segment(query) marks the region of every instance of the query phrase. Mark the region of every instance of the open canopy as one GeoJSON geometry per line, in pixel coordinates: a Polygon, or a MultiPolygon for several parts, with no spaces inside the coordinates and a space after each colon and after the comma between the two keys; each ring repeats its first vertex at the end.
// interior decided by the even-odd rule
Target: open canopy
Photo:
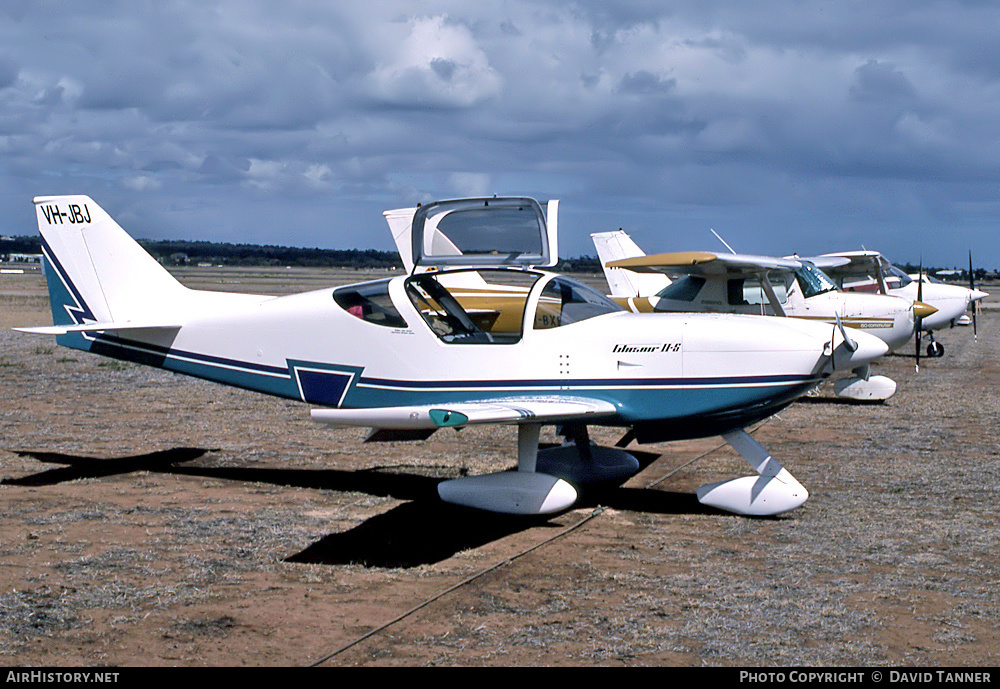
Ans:
{"type": "Polygon", "coordinates": [[[385,212],[401,255],[409,269],[454,266],[477,267],[514,266],[551,266],[557,261],[556,230],[556,201],[549,201],[547,217],[536,200],[524,197],[495,197],[439,201],[412,209],[385,212]],[[402,241],[408,232],[409,242],[402,241]]]}

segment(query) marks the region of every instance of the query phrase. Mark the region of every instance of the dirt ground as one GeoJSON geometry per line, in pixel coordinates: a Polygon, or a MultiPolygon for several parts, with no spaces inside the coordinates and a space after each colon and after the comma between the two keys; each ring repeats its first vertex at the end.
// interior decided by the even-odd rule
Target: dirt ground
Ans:
{"type": "MultiPolygon", "coordinates": [[[[1000,660],[1000,522],[996,492],[1000,484],[1000,336],[996,296],[979,318],[977,343],[970,326],[940,333],[946,356],[922,361],[917,374],[911,352],[889,357],[876,368],[897,381],[900,392],[882,405],[839,404],[826,390],[793,405],[754,434],[812,493],[806,505],[778,519],[749,519],[702,508],[693,495],[697,485],[750,472],[720,438],[636,447],[646,468],[621,488],[586,497],[576,509],[549,519],[516,519],[444,506],[434,496],[439,479],[514,466],[517,431],[507,427],[441,431],[425,442],[364,444],[362,431],[334,430],[311,423],[306,406],[57,347],[50,338],[13,333],[11,326],[51,324],[42,276],[2,276],[0,280],[0,665],[11,666],[818,666],[996,666],[1000,660]]],[[[190,270],[181,276],[191,286],[278,292],[348,281],[353,275],[298,271],[233,274],[190,270]]],[[[594,430],[594,440],[613,444],[621,433],[594,430]]]]}

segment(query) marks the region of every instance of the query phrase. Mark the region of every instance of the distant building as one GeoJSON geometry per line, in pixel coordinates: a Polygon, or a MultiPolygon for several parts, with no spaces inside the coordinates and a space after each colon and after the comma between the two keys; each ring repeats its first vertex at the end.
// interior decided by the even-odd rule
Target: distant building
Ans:
{"type": "Polygon", "coordinates": [[[33,264],[41,265],[42,261],[42,254],[33,254],[11,253],[6,256],[6,261],[10,263],[33,264]]]}

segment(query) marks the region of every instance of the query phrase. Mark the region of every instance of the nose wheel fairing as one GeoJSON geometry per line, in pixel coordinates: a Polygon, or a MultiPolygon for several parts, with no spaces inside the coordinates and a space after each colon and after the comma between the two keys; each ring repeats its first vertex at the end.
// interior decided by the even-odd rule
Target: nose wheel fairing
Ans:
{"type": "Polygon", "coordinates": [[[697,489],[698,500],[703,504],[747,516],[772,516],[800,507],[808,499],[808,491],[759,444],[744,429],[723,434],[724,439],[759,473],[757,477],[744,477],[703,485],[697,489]]]}

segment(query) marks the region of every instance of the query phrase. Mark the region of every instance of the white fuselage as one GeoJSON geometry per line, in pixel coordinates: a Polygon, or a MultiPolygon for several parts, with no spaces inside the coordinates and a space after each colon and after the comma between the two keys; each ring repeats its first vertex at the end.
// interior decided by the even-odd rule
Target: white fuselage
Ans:
{"type": "Polygon", "coordinates": [[[882,293],[924,303],[937,311],[921,318],[921,329],[926,332],[953,327],[975,302],[990,295],[980,290],[953,284],[946,284],[924,275],[922,279],[919,274],[908,275],[888,262],[876,252],[845,252],[842,256],[853,259],[852,266],[836,274],[838,282],[844,290],[854,293],[882,293]]]}
{"type": "MultiPolygon", "coordinates": [[[[914,301],[918,299],[918,289],[920,301],[936,308],[937,312],[922,318],[922,329],[932,331],[953,327],[958,319],[967,312],[973,301],[981,299],[989,295],[979,290],[972,290],[963,286],[924,281],[921,288],[916,279],[900,287],[899,280],[891,277],[886,279],[887,294],[914,301]]],[[[849,284],[844,288],[859,291],[864,287],[849,284]]],[[[878,286],[870,283],[872,291],[878,286]]]]}
{"type": "Polygon", "coordinates": [[[62,343],[121,358],[138,360],[176,371],[320,405],[348,408],[386,407],[454,401],[483,400],[526,395],[583,395],[612,402],[619,412],[608,424],[644,426],[647,436],[665,439],[719,433],[719,428],[738,427],[767,416],[805,392],[833,371],[866,363],[885,352],[884,344],[860,334],[862,348],[854,353],[837,346],[830,362],[831,329],[801,320],[706,314],[634,314],[618,311],[560,325],[541,316],[549,307],[542,290],[561,277],[541,272],[533,288],[517,297],[523,318],[516,338],[506,341],[466,343],[442,339],[408,295],[405,276],[386,281],[385,289],[403,322],[387,325],[357,317],[336,302],[332,288],[275,298],[189,292],[186,323],[172,334],[132,332],[96,336],[64,335],[62,343]]]}
{"type": "MultiPolygon", "coordinates": [[[[844,325],[877,337],[887,344],[890,352],[897,349],[912,337],[914,324],[912,301],[895,296],[828,291],[804,298],[800,287],[794,279],[774,285],[785,316],[828,324],[835,324],[838,317],[844,325]]],[[[639,298],[618,301],[628,303],[630,309],[636,311],[676,312],[687,311],[753,314],[772,316],[776,314],[762,290],[745,291],[734,295],[725,278],[714,276],[707,279],[695,298],[691,302],[657,297],[639,298]]]]}

